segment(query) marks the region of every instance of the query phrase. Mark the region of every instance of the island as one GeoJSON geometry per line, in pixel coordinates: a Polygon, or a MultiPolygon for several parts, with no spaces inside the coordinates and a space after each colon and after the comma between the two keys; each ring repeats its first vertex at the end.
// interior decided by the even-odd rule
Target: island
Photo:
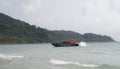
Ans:
{"type": "Polygon", "coordinates": [[[0,43],[3,44],[7,44],[22,43],[43,43],[43,42],[47,43],[51,42],[60,41],[68,39],[74,39],[78,42],[82,41],[89,42],[114,42],[115,40],[109,36],[105,35],[103,35],[91,33],[80,34],[80,33],[68,30],[67,31],[65,30],[53,30],[55,31],[50,30],[40,27],[38,27],[34,25],[30,25],[30,24],[25,22],[18,19],[13,18],[3,13],[0,13],[0,43]]]}

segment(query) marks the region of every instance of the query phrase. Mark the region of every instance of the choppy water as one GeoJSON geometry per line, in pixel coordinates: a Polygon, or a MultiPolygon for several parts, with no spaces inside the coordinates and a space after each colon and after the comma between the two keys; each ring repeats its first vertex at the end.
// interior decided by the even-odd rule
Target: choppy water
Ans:
{"type": "Polygon", "coordinates": [[[120,69],[120,43],[114,42],[107,42],[103,43],[87,43],[87,46],[83,47],[55,47],[48,43],[49,44],[18,44],[4,45],[0,45],[0,69],[120,69]]]}

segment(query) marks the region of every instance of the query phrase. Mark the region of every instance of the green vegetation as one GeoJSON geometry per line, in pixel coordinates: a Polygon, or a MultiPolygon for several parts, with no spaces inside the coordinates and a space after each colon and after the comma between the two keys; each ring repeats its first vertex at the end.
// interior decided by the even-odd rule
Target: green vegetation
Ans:
{"type": "Polygon", "coordinates": [[[111,37],[107,36],[98,35],[90,33],[82,34],[84,35],[71,31],[63,31],[65,30],[57,31],[52,31],[42,28],[34,26],[36,25],[31,25],[23,21],[21,21],[17,19],[15,19],[9,16],[2,13],[0,13],[0,43],[35,43],[48,42],[59,41],[67,39],[76,39],[77,41],[81,41],[96,42],[109,42],[114,41],[111,37]]]}
{"type": "Polygon", "coordinates": [[[76,41],[81,42],[79,41],[92,42],[114,42],[114,41],[111,37],[104,35],[97,35],[92,33],[88,33],[82,34],[84,35],[71,31],[67,31],[61,30],[63,31],[53,31],[56,35],[56,39],[58,40],[71,39],[76,39],[76,41]]]}

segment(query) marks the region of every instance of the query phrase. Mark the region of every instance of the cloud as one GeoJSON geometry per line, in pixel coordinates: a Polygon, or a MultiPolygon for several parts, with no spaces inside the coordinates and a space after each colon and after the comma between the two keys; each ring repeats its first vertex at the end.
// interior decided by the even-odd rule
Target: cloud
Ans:
{"type": "Polygon", "coordinates": [[[35,13],[40,10],[39,9],[39,8],[41,4],[40,5],[41,1],[42,0],[28,0],[22,4],[22,7],[24,14],[28,15],[31,14],[35,13]]]}
{"type": "Polygon", "coordinates": [[[118,11],[119,13],[120,11],[120,0],[110,0],[111,9],[114,10],[118,11]]]}

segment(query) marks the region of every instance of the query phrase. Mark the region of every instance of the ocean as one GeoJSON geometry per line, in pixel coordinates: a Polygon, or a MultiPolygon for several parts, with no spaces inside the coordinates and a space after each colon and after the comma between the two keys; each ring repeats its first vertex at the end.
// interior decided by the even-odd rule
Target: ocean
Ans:
{"type": "Polygon", "coordinates": [[[120,69],[120,43],[118,42],[89,42],[85,44],[88,46],[70,47],[55,47],[50,44],[51,43],[33,44],[1,44],[0,47],[0,69],[120,69]]]}

